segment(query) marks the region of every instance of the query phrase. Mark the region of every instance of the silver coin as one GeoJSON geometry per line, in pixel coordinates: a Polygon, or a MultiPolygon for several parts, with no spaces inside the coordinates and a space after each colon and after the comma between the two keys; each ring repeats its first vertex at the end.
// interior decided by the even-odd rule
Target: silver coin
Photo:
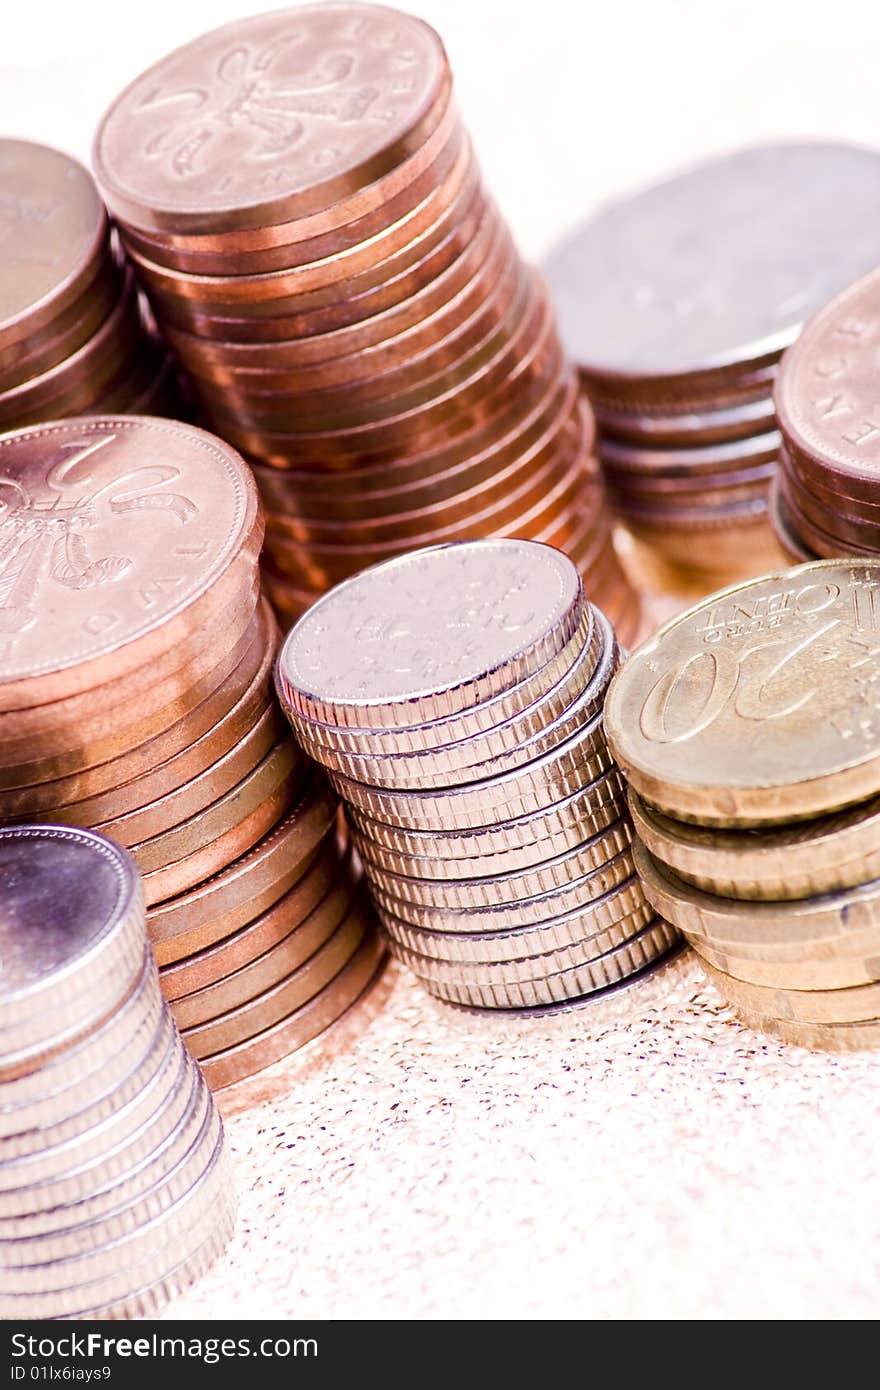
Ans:
{"type": "Polygon", "coordinates": [[[833,295],[876,266],[877,252],[872,230],[880,221],[880,154],[854,145],[806,143],[756,146],[694,166],[661,183],[607,206],[565,239],[549,256],[544,270],[556,297],[563,341],[574,360],[603,378],[675,376],[757,359],[783,351],[795,339],[802,324],[833,295]]]}
{"type": "Polygon", "coordinates": [[[646,903],[642,893],[626,899],[637,902],[637,906],[617,917],[610,913],[597,928],[595,920],[584,913],[573,912],[548,921],[495,931],[449,932],[418,927],[382,912],[381,925],[392,942],[404,947],[416,955],[446,961],[481,962],[514,961],[589,942],[591,954],[597,956],[607,953],[633,936],[653,916],[653,910],[646,903]]]}
{"type": "Polygon", "coordinates": [[[553,908],[543,913],[542,907],[557,896],[568,892],[581,895],[599,897],[611,886],[610,880],[616,877],[628,877],[632,869],[623,870],[621,855],[628,855],[632,834],[629,817],[622,817],[606,830],[558,856],[522,870],[476,877],[444,878],[413,878],[367,866],[373,900],[408,920],[423,921],[422,912],[437,920],[427,924],[440,925],[448,914],[517,909],[521,903],[524,911],[539,912],[538,920],[556,915],[553,908]],[[524,905],[536,899],[532,910],[524,905]],[[603,877],[609,881],[605,888],[601,887],[603,877]]]}
{"type": "Polygon", "coordinates": [[[577,846],[587,836],[599,834],[626,812],[626,796],[622,776],[616,766],[565,797],[519,817],[499,820],[495,825],[473,828],[427,829],[393,826],[369,816],[349,804],[345,813],[362,840],[369,840],[370,861],[393,872],[404,872],[412,876],[448,878],[498,873],[527,868],[577,846]]]}
{"type": "Polygon", "coordinates": [[[562,742],[601,710],[605,694],[618,660],[618,650],[614,633],[605,616],[596,611],[596,627],[601,636],[599,660],[593,650],[584,648],[562,681],[538,701],[504,723],[473,738],[438,747],[401,755],[342,754],[304,742],[306,751],[340,774],[371,785],[412,789],[457,785],[496,775],[533,760],[562,742]]]}
{"type": "Polygon", "coordinates": [[[406,727],[450,715],[503,692],[550,661],[576,630],[585,606],[580,576],[571,561],[553,548],[529,541],[483,540],[425,548],[369,569],[341,584],[315,603],[289,633],[279,656],[276,675],[284,702],[307,719],[338,725],[406,727]]]}
{"type": "MultiPolygon", "coordinates": [[[[659,918],[654,918],[651,923],[624,944],[601,956],[572,968],[525,981],[481,983],[475,978],[464,983],[420,977],[428,990],[444,1000],[478,1008],[518,1009],[544,1006],[579,997],[607,987],[639,971],[671,949],[680,939],[677,931],[659,918]]],[[[417,972],[410,959],[407,963],[417,972]]]]}

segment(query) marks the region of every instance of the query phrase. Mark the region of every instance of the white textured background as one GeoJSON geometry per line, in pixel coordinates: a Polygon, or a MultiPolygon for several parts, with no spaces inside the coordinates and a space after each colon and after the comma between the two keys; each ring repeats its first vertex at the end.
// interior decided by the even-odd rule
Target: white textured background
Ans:
{"type": "MultiPolygon", "coordinates": [[[[689,956],[609,1001],[553,1021],[487,1023],[442,1008],[398,974],[372,999],[360,1034],[274,1069],[249,1090],[263,1101],[229,1119],[242,1199],[238,1236],[226,1261],[169,1312],[217,1318],[280,1316],[874,1318],[880,1308],[880,1130],[877,1119],[877,1063],[870,1054],[833,1058],[780,1046],[734,1023],[689,956]]],[[[598,200],[698,155],[764,137],[822,134],[880,143],[880,5],[853,0],[716,3],[433,0],[409,6],[441,29],[457,75],[459,98],[490,182],[528,255],[534,258],[598,200]]],[[[86,154],[97,119],[118,88],[171,46],[242,12],[241,0],[152,0],[142,5],[54,2],[6,6],[0,55],[0,129],[86,154]]]]}

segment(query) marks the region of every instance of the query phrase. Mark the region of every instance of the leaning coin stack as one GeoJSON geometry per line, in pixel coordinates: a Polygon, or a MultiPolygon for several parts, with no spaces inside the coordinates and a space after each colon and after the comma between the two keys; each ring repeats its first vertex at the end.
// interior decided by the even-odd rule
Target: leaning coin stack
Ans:
{"type": "Polygon", "coordinates": [[[382,6],[336,3],[277,12],[226,26],[171,54],[128,87],[105,115],[94,144],[96,173],[140,282],[211,427],[253,460],[267,515],[265,574],[268,593],[286,621],[298,617],[319,594],[360,569],[432,542],[518,534],[565,548],[583,572],[589,595],[613,614],[628,641],[636,632],[638,604],[617,561],[593,452],[594,425],[558,343],[554,314],[541,280],[525,266],[487,193],[453,100],[450,69],[439,37],[423,22],[382,6]]]}
{"type": "Polygon", "coordinates": [[[654,908],[684,933],[719,989],[746,1021],[794,1043],[834,1049],[880,1043],[880,733],[876,693],[880,670],[880,561],[821,561],[722,591],[664,627],[629,659],[612,684],[606,706],[607,738],[630,782],[630,804],[638,836],[634,848],[635,866],[654,908]]]}
{"type": "Polygon", "coordinates": [[[74,159],[44,146],[14,139],[0,139],[0,244],[0,431],[63,416],[102,412],[157,413],[173,407],[171,362],[142,319],[132,273],[123,269],[112,247],[107,215],[91,175],[74,159]]]}
{"type": "Polygon", "coordinates": [[[305,751],[325,766],[346,805],[375,905],[393,950],[436,996],[460,1005],[492,1009],[529,1009],[570,1003],[632,976],[667,953],[678,934],[654,918],[634,877],[623,786],[604,739],[602,714],[605,692],[619,658],[615,635],[606,618],[585,600],[579,574],[569,559],[551,547],[520,540],[483,540],[422,550],[362,573],[318,601],[289,634],[279,656],[276,678],[281,699],[305,751]]]}
{"type": "Polygon", "coordinates": [[[182,1043],[162,996],[146,933],[144,901],[137,869],[126,852],[90,832],[47,826],[0,828],[0,876],[3,881],[0,1085],[0,1316],[8,1319],[153,1316],[170,1296],[200,1276],[222,1252],[232,1231],[235,1200],[221,1123],[204,1080],[182,1043]]]}
{"type": "Polygon", "coordinates": [[[796,344],[785,354],[774,391],[782,439],[780,476],[772,501],[774,521],[782,548],[794,558],[880,555],[880,493],[877,474],[880,463],[880,421],[878,417],[877,361],[880,342],[880,272],[874,271],[838,295],[810,321],[796,344]]]}
{"type": "Polygon", "coordinates": [[[336,799],[298,751],[273,697],[272,669],[278,633],[271,612],[259,596],[258,558],[263,526],[251,472],[232,448],[200,430],[163,420],[121,416],[66,421],[0,436],[0,630],[0,814],[6,820],[45,820],[94,828],[129,848],[143,875],[149,927],[175,1015],[213,1085],[240,1078],[306,1041],[347,1007],[376,971],[379,955],[344,843],[336,841],[336,799]]]}
{"type": "Polygon", "coordinates": [[[567,238],[550,257],[545,270],[559,306],[561,334],[598,416],[600,458],[611,502],[669,586],[696,575],[734,580],[758,574],[780,561],[768,523],[768,492],[777,467],[779,443],[772,393],[780,356],[808,316],[880,260],[880,153],[854,146],[805,144],[756,147],[703,164],[602,210],[567,238]]]}

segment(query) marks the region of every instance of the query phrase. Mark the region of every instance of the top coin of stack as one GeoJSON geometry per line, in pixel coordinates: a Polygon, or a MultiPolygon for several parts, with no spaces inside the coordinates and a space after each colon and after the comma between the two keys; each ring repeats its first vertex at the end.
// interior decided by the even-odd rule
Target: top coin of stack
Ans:
{"type": "Polygon", "coordinates": [[[78,162],[53,149],[21,140],[0,139],[0,236],[5,250],[0,263],[0,431],[63,416],[104,411],[151,411],[164,403],[169,369],[156,343],[150,340],[141,317],[131,271],[124,273],[112,248],[107,215],[91,175],[78,162]]]}
{"type": "Polygon", "coordinates": [[[0,1055],[0,1315],[7,1318],[151,1316],[173,1294],[199,1276],[219,1254],[231,1234],[235,1205],[221,1125],[205,1083],[169,1017],[146,938],[143,892],[135,866],[124,850],[89,832],[49,826],[0,828],[0,873],[3,883],[0,1055]]]}
{"type": "Polygon", "coordinates": [[[423,22],[381,6],[335,3],[277,12],[228,25],[170,54],[122,93],[102,121],[93,149],[97,176],[141,283],[211,426],[251,457],[267,511],[266,580],[274,604],[287,619],[299,615],[318,594],[362,568],[422,545],[477,536],[521,535],[565,547],[583,571],[589,593],[634,635],[638,607],[616,560],[592,451],[594,426],[561,350],[545,288],[521,260],[482,180],[453,101],[451,74],[440,38],[423,22]]]}
{"type": "Polygon", "coordinates": [[[875,689],[880,673],[880,561],[824,561],[802,566],[718,593],[667,625],[633,655],[613,682],[605,710],[608,739],[629,780],[631,805],[638,835],[634,860],[653,906],[685,933],[721,989],[747,1020],[800,1044],[836,1047],[871,1045],[880,1041],[880,745],[875,689]]]}
{"type": "Polygon", "coordinates": [[[751,148],[698,166],[600,211],[552,253],[545,268],[559,307],[561,331],[598,416],[602,467],[614,505],[634,535],[675,568],[736,578],[756,573],[779,560],[767,526],[767,496],[780,448],[771,395],[780,355],[793,342],[806,318],[846,285],[875,266],[880,255],[880,152],[848,145],[802,144],[751,148]]]}
{"type": "Polygon", "coordinates": [[[676,935],[653,920],[633,874],[622,785],[604,742],[601,707],[619,652],[606,617],[587,602],[573,563],[558,551],[525,540],[486,540],[421,550],[358,575],[320,600],[289,634],[278,660],[276,679],[283,705],[302,744],[325,767],[346,803],[374,901],[394,949],[435,995],[472,1007],[525,1008],[569,1003],[634,974],[667,952],[676,935]]]}
{"type": "Polygon", "coordinates": [[[880,422],[877,418],[877,367],[880,338],[880,271],[874,271],[843,291],[811,320],[794,346],[786,353],[776,382],[775,399],[782,439],[781,468],[773,508],[777,533],[784,549],[796,559],[880,554],[880,491],[877,484],[880,461],[880,422]]]}

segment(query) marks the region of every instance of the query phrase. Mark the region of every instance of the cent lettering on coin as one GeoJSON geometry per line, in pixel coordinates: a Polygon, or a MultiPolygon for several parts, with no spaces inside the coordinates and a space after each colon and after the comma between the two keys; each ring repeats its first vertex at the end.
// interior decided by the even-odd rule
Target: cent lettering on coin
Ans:
{"type": "Polygon", "coordinates": [[[299,212],[304,211],[301,195],[317,187],[324,189],[323,207],[380,176],[406,152],[406,142],[438,98],[446,69],[443,47],[432,29],[417,20],[381,6],[326,4],[275,12],[239,21],[212,32],[179,49],[141,75],[114,103],[97,133],[94,158],[98,176],[112,210],[146,229],[189,216],[194,222],[225,215],[224,227],[259,225],[263,209],[300,194],[299,212]]]}
{"type": "Polygon", "coordinates": [[[757,146],[693,167],[638,194],[608,206],[570,236],[549,257],[545,270],[558,301],[562,338],[577,363],[601,376],[674,375],[754,360],[787,347],[803,322],[834,294],[877,264],[876,240],[872,230],[880,217],[880,153],[851,144],[803,144],[757,146]]]}
{"type": "Polygon", "coordinates": [[[681,819],[721,825],[769,824],[823,814],[876,794],[880,788],[880,750],[877,695],[880,678],[880,561],[828,560],[767,576],[714,594],[668,624],[638,649],[613,680],[605,710],[606,735],[618,762],[644,800],[681,819]]]}
{"type": "Polygon", "coordinates": [[[0,446],[0,707],[23,705],[21,684],[52,673],[53,689],[45,698],[55,699],[124,672],[118,649],[160,629],[207,591],[244,547],[258,547],[261,530],[255,485],[238,453],[199,429],[150,417],[97,417],[39,426],[4,436],[0,446]],[[98,669],[97,661],[113,654],[113,670],[98,669]]]}

